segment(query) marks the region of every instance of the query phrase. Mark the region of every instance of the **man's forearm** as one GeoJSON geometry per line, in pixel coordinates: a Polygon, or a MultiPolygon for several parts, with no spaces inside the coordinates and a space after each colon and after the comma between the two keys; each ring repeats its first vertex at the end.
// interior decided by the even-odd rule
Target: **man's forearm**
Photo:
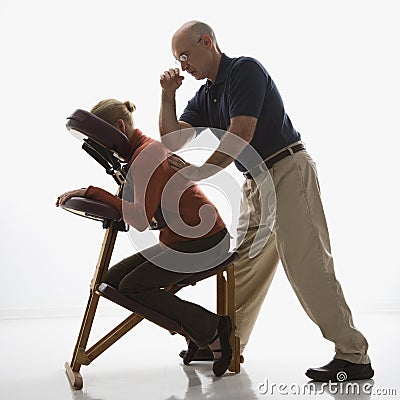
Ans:
{"type": "Polygon", "coordinates": [[[192,177],[187,176],[188,179],[201,180],[216,174],[231,164],[239,155],[248,143],[233,133],[229,131],[222,137],[219,145],[202,166],[196,167],[192,177]]]}
{"type": "Polygon", "coordinates": [[[219,152],[217,148],[207,160],[204,165],[210,164],[208,165],[214,165],[219,167],[222,169],[227,167],[235,158],[232,157],[223,152],[220,151],[219,152]]]}
{"type": "Polygon", "coordinates": [[[243,135],[243,137],[239,136],[239,135],[228,130],[222,137],[218,146],[205,163],[215,165],[221,168],[227,167],[231,162],[235,160],[248,144],[250,140],[243,135]]]}
{"type": "Polygon", "coordinates": [[[168,95],[162,92],[161,101],[160,113],[159,118],[159,127],[160,135],[162,136],[180,129],[180,126],[176,116],[176,109],[175,94],[172,95],[168,94],[168,95]]]}
{"type": "Polygon", "coordinates": [[[213,175],[225,168],[235,160],[249,144],[253,136],[256,119],[251,117],[235,117],[225,133],[221,138],[217,148],[200,168],[197,172],[197,178],[200,180],[213,175]]]}
{"type": "Polygon", "coordinates": [[[159,129],[162,143],[172,151],[176,151],[182,148],[185,144],[194,139],[196,132],[190,125],[182,121],[178,121],[176,115],[175,94],[171,95],[168,95],[163,92],[162,96],[159,120],[159,129]]]}

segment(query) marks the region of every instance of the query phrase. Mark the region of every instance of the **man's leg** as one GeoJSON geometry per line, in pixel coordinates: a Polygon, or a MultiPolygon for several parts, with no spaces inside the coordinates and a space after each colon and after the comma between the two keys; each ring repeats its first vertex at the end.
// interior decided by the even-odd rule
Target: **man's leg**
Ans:
{"type": "Polygon", "coordinates": [[[277,205],[276,231],[278,251],[287,276],[297,296],[308,315],[319,327],[324,337],[335,343],[336,349],[335,357],[352,363],[363,364],[369,364],[370,360],[367,354],[368,344],[365,338],[354,326],[351,312],[346,302],[340,285],[335,276],[333,260],[331,253],[329,235],[319,191],[319,185],[314,162],[306,152],[302,151],[286,158],[277,163],[273,168],[273,179],[276,187],[277,205]]]}
{"type": "MultiPolygon", "coordinates": [[[[243,354],[244,349],[247,344],[261,307],[274,275],[279,261],[279,257],[276,247],[275,233],[270,234],[268,227],[264,227],[261,223],[259,197],[257,186],[253,180],[246,180],[243,187],[243,195],[240,208],[240,217],[237,230],[238,244],[237,251],[240,255],[240,259],[234,263],[235,275],[235,299],[236,321],[236,334],[240,339],[240,353],[243,354]],[[249,254],[253,255],[251,250],[255,241],[256,235],[267,240],[257,255],[249,259],[249,254]]],[[[212,353],[204,349],[200,349],[194,358],[197,361],[208,361],[212,360],[212,353]]],[[[179,355],[183,358],[186,352],[184,349],[179,355]]]]}
{"type": "Polygon", "coordinates": [[[247,344],[261,307],[274,275],[279,261],[279,257],[276,248],[276,240],[275,233],[270,234],[269,227],[264,225],[261,221],[261,208],[258,188],[255,180],[247,179],[243,186],[243,195],[240,208],[240,216],[237,230],[238,244],[237,250],[241,258],[234,264],[235,272],[235,287],[237,335],[240,337],[241,353],[243,353],[244,349],[247,344]],[[263,246],[261,245],[257,255],[251,258],[248,255],[253,255],[251,250],[255,240],[256,236],[269,240],[263,246]]]}

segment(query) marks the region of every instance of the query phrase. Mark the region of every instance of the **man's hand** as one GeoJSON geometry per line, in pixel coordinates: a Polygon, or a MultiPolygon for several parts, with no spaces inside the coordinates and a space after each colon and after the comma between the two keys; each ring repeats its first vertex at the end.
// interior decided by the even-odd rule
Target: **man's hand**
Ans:
{"type": "Polygon", "coordinates": [[[209,164],[204,164],[201,166],[196,166],[189,163],[184,160],[179,156],[171,152],[167,159],[172,169],[178,172],[182,176],[188,180],[195,181],[199,181],[207,178],[215,174],[221,170],[221,168],[215,165],[209,164]]]}
{"type": "Polygon", "coordinates": [[[85,197],[87,189],[85,188],[81,188],[83,189],[79,189],[66,192],[58,197],[55,205],[57,207],[64,204],[69,198],[74,197],[85,197]]]}
{"type": "Polygon", "coordinates": [[[180,73],[179,68],[172,69],[172,68],[167,71],[164,71],[164,73],[160,75],[160,84],[164,93],[168,95],[174,95],[176,91],[181,85],[184,78],[184,77],[180,75],[180,73]]]}
{"type": "Polygon", "coordinates": [[[178,171],[181,169],[191,165],[191,164],[187,162],[179,156],[173,153],[169,153],[169,154],[168,158],[167,158],[170,165],[173,170],[178,171]]]}

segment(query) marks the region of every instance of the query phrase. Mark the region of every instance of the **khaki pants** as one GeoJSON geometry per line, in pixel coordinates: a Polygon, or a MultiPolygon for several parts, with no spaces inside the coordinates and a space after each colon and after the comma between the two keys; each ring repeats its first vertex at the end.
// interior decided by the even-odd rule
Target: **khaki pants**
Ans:
{"type": "Polygon", "coordinates": [[[306,151],[301,151],[285,158],[278,162],[269,170],[274,184],[276,196],[276,218],[274,227],[265,246],[254,258],[249,258],[249,251],[260,225],[260,200],[256,181],[247,178],[244,184],[238,232],[243,232],[244,221],[250,217],[249,226],[245,228],[244,240],[238,248],[240,259],[235,265],[236,291],[236,316],[237,332],[241,342],[242,353],[248,340],[280,259],[290,283],[306,313],[319,327],[324,337],[335,344],[336,357],[352,362],[365,364],[371,362],[367,354],[368,344],[365,338],[354,326],[350,309],[346,303],[341,287],[335,276],[329,236],[320,194],[315,164],[306,151]]]}

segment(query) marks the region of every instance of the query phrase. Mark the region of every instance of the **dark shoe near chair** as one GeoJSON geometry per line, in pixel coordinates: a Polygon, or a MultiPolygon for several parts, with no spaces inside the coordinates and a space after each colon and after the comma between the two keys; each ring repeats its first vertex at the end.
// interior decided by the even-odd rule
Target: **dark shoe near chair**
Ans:
{"type": "Polygon", "coordinates": [[[188,346],[188,350],[181,350],[180,354],[178,355],[182,358],[186,366],[187,365],[192,361],[213,361],[214,359],[212,351],[207,347],[208,348],[198,348],[198,347],[194,342],[190,341],[188,346]],[[193,352],[194,348],[195,345],[197,348],[195,352],[193,352]]]}
{"type": "Polygon", "coordinates": [[[374,373],[370,363],[366,364],[359,364],[336,358],[334,358],[331,362],[324,366],[317,368],[309,368],[305,374],[313,380],[321,382],[326,382],[330,381],[335,382],[339,382],[370,379],[373,377],[374,373]]]}
{"type": "MultiPolygon", "coordinates": [[[[195,354],[191,359],[190,362],[192,361],[209,362],[214,360],[213,354],[211,350],[207,347],[208,348],[199,348],[195,354]]],[[[181,350],[179,354],[179,357],[184,358],[187,352],[187,350],[181,350]]],[[[240,354],[240,363],[244,363],[244,356],[240,354]]]]}
{"type": "Polygon", "coordinates": [[[218,377],[224,374],[228,368],[232,359],[232,349],[230,341],[230,337],[232,330],[232,324],[231,320],[229,316],[220,316],[219,323],[217,329],[217,336],[212,339],[210,343],[211,345],[218,337],[220,341],[220,349],[214,349],[212,353],[221,353],[221,357],[215,360],[213,366],[213,370],[214,374],[218,377]]]}
{"type": "Polygon", "coordinates": [[[232,348],[230,342],[230,337],[232,330],[232,323],[229,316],[220,316],[219,323],[217,329],[217,335],[211,340],[210,345],[219,338],[220,342],[220,348],[212,351],[208,348],[199,348],[196,343],[190,340],[188,344],[188,351],[183,350],[179,355],[183,358],[184,365],[188,365],[193,359],[204,361],[214,361],[213,367],[213,371],[216,376],[220,376],[224,374],[228,368],[232,359],[232,348]],[[215,360],[213,353],[221,353],[221,357],[215,360]]]}
{"type": "Polygon", "coordinates": [[[185,365],[188,365],[193,359],[197,352],[198,352],[199,348],[196,343],[191,340],[189,340],[188,347],[188,349],[183,356],[183,361],[185,365]]]}

